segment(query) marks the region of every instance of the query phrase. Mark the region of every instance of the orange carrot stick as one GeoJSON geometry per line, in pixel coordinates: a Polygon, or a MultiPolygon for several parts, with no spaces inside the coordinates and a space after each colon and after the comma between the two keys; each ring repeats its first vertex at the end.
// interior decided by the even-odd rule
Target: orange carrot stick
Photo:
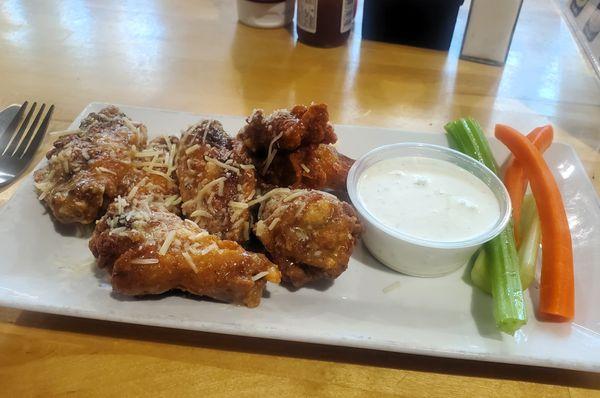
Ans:
{"type": "Polygon", "coordinates": [[[563,202],[555,180],[540,151],[522,134],[510,127],[503,125],[496,125],[495,136],[506,145],[523,167],[529,179],[538,210],[542,229],[542,269],[539,308],[541,317],[552,321],[559,322],[571,320],[574,315],[574,284],[572,244],[570,231],[563,202]]]}
{"type": "MultiPolygon", "coordinates": [[[[508,162],[504,177],[504,183],[511,198],[515,240],[518,248],[520,244],[520,228],[521,206],[527,188],[528,180],[525,171],[518,160],[513,155],[508,162]]],[[[553,138],[553,129],[551,125],[545,125],[547,126],[537,127],[526,136],[542,153],[551,145],[553,138]]]]}

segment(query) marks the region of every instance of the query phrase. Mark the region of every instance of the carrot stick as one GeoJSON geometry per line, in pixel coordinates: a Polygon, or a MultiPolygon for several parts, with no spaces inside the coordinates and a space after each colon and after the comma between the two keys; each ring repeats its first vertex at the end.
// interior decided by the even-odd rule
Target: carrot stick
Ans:
{"type": "Polygon", "coordinates": [[[522,134],[510,127],[503,125],[496,125],[495,136],[505,144],[522,165],[529,180],[539,213],[542,232],[542,267],[539,308],[541,317],[551,321],[559,322],[571,320],[574,315],[574,284],[572,244],[570,231],[563,202],[555,180],[540,151],[522,134]]]}
{"type": "MultiPolygon", "coordinates": [[[[513,215],[514,233],[517,246],[520,246],[520,223],[522,202],[527,188],[528,180],[524,170],[519,161],[512,155],[505,172],[504,183],[510,196],[513,210],[512,215],[513,215]]],[[[553,139],[553,129],[551,125],[539,127],[532,130],[526,137],[543,153],[551,144],[553,139]]]]}

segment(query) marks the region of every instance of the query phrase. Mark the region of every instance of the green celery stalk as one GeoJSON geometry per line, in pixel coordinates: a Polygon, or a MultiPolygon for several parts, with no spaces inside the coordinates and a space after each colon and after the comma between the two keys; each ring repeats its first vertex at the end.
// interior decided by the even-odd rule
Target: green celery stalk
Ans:
{"type": "MultiPolygon", "coordinates": [[[[522,204],[521,221],[522,241],[518,251],[520,277],[523,292],[529,287],[535,278],[535,273],[541,240],[541,226],[534,199],[532,195],[528,193],[525,197],[522,204]]],[[[470,274],[472,283],[486,293],[491,295],[491,282],[488,262],[485,254],[485,250],[480,250],[475,255],[475,259],[470,274]]]]}
{"type": "MultiPolygon", "coordinates": [[[[527,318],[519,271],[519,264],[511,220],[507,227],[495,238],[483,245],[491,283],[491,291],[494,304],[493,313],[498,328],[507,333],[512,334],[527,322],[527,318]]],[[[498,175],[498,168],[486,138],[478,122],[470,118],[456,120],[447,124],[445,129],[456,149],[472,157],[485,165],[498,175]]]]}
{"type": "Polygon", "coordinates": [[[481,249],[475,255],[475,259],[470,273],[471,281],[474,285],[484,292],[491,295],[492,293],[490,274],[488,270],[488,264],[485,250],[481,249]]]}
{"type": "Polygon", "coordinates": [[[518,252],[518,256],[520,265],[520,274],[523,290],[526,290],[535,278],[535,273],[538,255],[541,239],[541,227],[536,205],[532,194],[525,195],[522,205],[520,225],[522,233],[522,238],[518,252]]]}

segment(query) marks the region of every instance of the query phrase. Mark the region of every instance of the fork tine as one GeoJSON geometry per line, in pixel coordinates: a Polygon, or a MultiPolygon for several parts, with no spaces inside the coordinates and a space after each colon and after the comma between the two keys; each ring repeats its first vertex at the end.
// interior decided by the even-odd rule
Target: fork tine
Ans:
{"type": "MultiPolygon", "coordinates": [[[[43,114],[45,108],[45,104],[42,104],[35,118],[29,127],[26,134],[23,135],[17,143],[11,155],[11,156],[15,156],[18,150],[24,145],[28,146],[28,142],[30,141],[30,137],[34,132],[40,119],[43,114]]],[[[29,119],[32,113],[33,112],[29,112],[29,113],[21,128],[24,131],[28,125],[29,119]]],[[[32,106],[32,111],[34,108],[32,106]]]]}
{"type": "Polygon", "coordinates": [[[52,114],[54,109],[54,105],[51,105],[48,110],[38,130],[32,137],[20,157],[21,158],[26,155],[28,156],[32,156],[38,148],[44,137],[47,131],[52,114]]]}
{"type": "Polygon", "coordinates": [[[3,155],[7,148],[10,143],[11,139],[14,135],[14,133],[19,124],[22,115],[26,109],[28,105],[28,101],[25,101],[22,105],[17,113],[3,134],[0,135],[0,149],[2,152],[1,156],[3,155]]]}
{"type": "Polygon", "coordinates": [[[14,134],[9,143],[5,149],[3,153],[6,152],[12,152],[10,156],[14,156],[15,153],[23,141],[26,135],[25,132],[32,116],[37,106],[35,101],[32,106],[23,121],[19,129],[16,134],[14,134]]]}

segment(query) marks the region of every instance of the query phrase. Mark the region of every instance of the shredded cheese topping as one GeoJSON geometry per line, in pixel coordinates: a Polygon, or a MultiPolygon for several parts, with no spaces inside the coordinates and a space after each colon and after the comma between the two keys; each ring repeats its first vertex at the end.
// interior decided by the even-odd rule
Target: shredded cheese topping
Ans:
{"type": "Polygon", "coordinates": [[[198,273],[198,270],[191,256],[187,251],[183,251],[182,254],[187,263],[190,267],[196,273],[198,273]]]}
{"type": "Polygon", "coordinates": [[[289,202],[298,197],[303,195],[307,193],[307,191],[305,190],[300,190],[298,191],[293,193],[287,196],[283,199],[283,202],[289,202]]]}
{"type": "Polygon", "coordinates": [[[127,199],[131,200],[136,194],[140,187],[144,185],[148,179],[149,178],[145,177],[131,189],[127,196],[127,199]]]}
{"type": "Polygon", "coordinates": [[[273,150],[273,146],[277,140],[278,141],[283,135],[284,131],[282,131],[272,139],[269,145],[268,150],[267,157],[265,161],[265,164],[262,171],[262,174],[265,175],[277,152],[277,149],[273,150]]]}
{"type": "Polygon", "coordinates": [[[155,264],[159,263],[159,260],[155,258],[138,258],[131,260],[132,265],[133,264],[140,264],[144,265],[149,264],[155,264]]]}
{"type": "Polygon", "coordinates": [[[249,207],[262,202],[268,199],[276,194],[283,193],[288,193],[292,191],[288,188],[275,188],[263,195],[253,200],[252,200],[247,203],[249,207]]]}
{"type": "Polygon", "coordinates": [[[234,172],[239,175],[241,173],[240,172],[239,168],[230,165],[222,162],[214,158],[207,156],[204,157],[207,162],[212,163],[227,170],[234,172]]]}
{"type": "Polygon", "coordinates": [[[190,217],[194,218],[199,216],[204,217],[209,217],[213,216],[207,211],[202,209],[198,209],[196,210],[190,214],[190,217]]]}
{"type": "Polygon", "coordinates": [[[159,251],[159,255],[164,256],[167,252],[170,246],[175,238],[177,232],[176,230],[172,230],[167,233],[167,234],[164,242],[159,251]]]}
{"type": "Polygon", "coordinates": [[[383,288],[382,291],[384,293],[388,293],[400,287],[401,285],[402,284],[398,281],[395,282],[383,288]]]}
{"type": "Polygon", "coordinates": [[[189,155],[194,152],[201,147],[197,144],[195,144],[185,150],[185,152],[188,156],[189,155]]]}
{"type": "Polygon", "coordinates": [[[273,230],[278,223],[280,222],[280,218],[279,217],[275,217],[268,227],[269,230],[273,230]]]}
{"type": "Polygon", "coordinates": [[[269,273],[268,271],[262,271],[255,275],[251,278],[253,282],[254,282],[270,274],[269,273]]]}
{"type": "Polygon", "coordinates": [[[117,176],[117,173],[104,167],[100,167],[102,166],[96,168],[96,169],[102,172],[110,174],[117,176]]]}

